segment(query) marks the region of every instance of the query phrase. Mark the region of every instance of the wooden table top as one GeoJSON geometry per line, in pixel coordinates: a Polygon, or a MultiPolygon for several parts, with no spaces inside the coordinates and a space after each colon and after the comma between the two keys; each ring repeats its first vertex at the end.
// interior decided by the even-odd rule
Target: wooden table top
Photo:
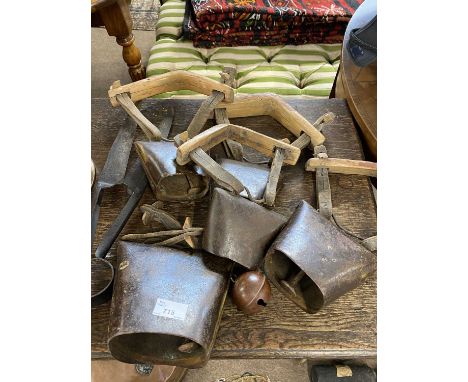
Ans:
{"type": "MultiPolygon", "coordinates": [[[[235,309],[229,297],[226,301],[218,334],[211,356],[213,358],[306,358],[314,360],[352,360],[374,363],[376,358],[376,276],[371,276],[364,284],[313,315],[303,312],[272,286],[273,299],[262,313],[248,317],[235,309]]],[[[376,235],[376,208],[368,178],[354,175],[330,175],[334,214],[340,226],[363,238],[376,235]]],[[[334,122],[324,128],[323,132],[327,139],[325,143],[330,157],[354,159],[363,159],[362,149],[352,117],[345,100],[332,99],[328,100],[287,100],[291,105],[312,123],[325,112],[332,111],[337,116],[334,122]]],[[[300,200],[304,200],[316,207],[314,179],[313,173],[304,171],[305,161],[313,155],[306,149],[296,166],[283,166],[279,182],[275,211],[289,216],[300,200]]],[[[128,119],[122,108],[113,108],[108,99],[92,99],[92,156],[98,171],[103,167],[109,149],[121,124],[128,119]]],[[[139,104],[139,108],[147,118],[157,125],[162,118],[162,110],[167,107],[175,107],[175,117],[170,137],[185,130],[200,105],[201,100],[166,100],[146,99],[139,104]]],[[[102,236],[127,200],[125,188],[118,186],[104,192],[96,239],[93,245],[93,254],[102,236]]],[[[92,358],[111,358],[107,346],[107,332],[110,302],[92,309],[92,358]]],[[[192,216],[194,226],[204,226],[209,201],[206,197],[200,201],[165,203],[163,207],[181,221],[187,216],[192,216]]],[[[278,138],[293,138],[287,130],[270,117],[233,118],[232,122],[278,138]]],[[[132,215],[122,233],[148,232],[156,230],[144,226],[141,221],[141,213],[137,208],[132,215]]],[[[140,204],[153,203],[155,199],[148,185],[140,204]]],[[[115,262],[116,242],[107,258],[115,262]]],[[[137,138],[144,139],[144,135],[138,130],[137,138]]],[[[212,150],[212,155],[218,155],[220,151],[212,150]]],[[[131,159],[137,154],[132,150],[131,159]]],[[[207,125],[212,126],[212,120],[207,125]]]]}

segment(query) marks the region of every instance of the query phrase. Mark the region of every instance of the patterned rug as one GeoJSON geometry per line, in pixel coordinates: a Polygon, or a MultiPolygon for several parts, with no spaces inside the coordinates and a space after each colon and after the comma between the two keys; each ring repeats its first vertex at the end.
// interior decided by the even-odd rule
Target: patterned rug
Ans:
{"type": "Polygon", "coordinates": [[[159,0],[132,0],[130,6],[130,12],[132,17],[133,23],[133,30],[144,30],[151,31],[155,30],[156,23],[158,19],[159,14],[160,2],[159,0]]]}
{"type": "Polygon", "coordinates": [[[309,43],[322,44],[341,43],[349,20],[363,0],[288,0],[188,0],[186,10],[183,29],[185,38],[192,40],[195,47],[209,48],[221,46],[276,45],[301,45],[309,43]]]}

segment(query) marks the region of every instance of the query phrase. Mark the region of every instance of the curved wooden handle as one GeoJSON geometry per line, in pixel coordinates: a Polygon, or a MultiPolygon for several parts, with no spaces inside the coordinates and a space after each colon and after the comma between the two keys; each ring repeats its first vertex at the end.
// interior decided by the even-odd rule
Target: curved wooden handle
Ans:
{"type": "Polygon", "coordinates": [[[325,140],[324,135],[320,132],[306,119],[279,96],[267,92],[262,94],[248,95],[240,95],[235,97],[233,103],[221,102],[217,107],[226,109],[229,118],[269,115],[276,120],[297,137],[304,133],[308,135],[313,145],[321,145],[325,140]]]}
{"type": "Polygon", "coordinates": [[[119,106],[116,96],[117,94],[128,93],[132,101],[135,102],[158,94],[180,90],[190,90],[207,95],[211,95],[213,90],[216,90],[223,93],[225,102],[228,103],[234,101],[234,90],[227,85],[201,75],[185,71],[174,71],[148,78],[120,86],[119,82],[115,82],[111,87],[108,93],[112,106],[119,106]]]}
{"type": "Polygon", "coordinates": [[[197,148],[201,148],[205,151],[228,139],[230,139],[253,148],[266,156],[273,157],[276,148],[284,148],[284,162],[291,165],[295,165],[301,153],[300,149],[282,141],[270,137],[238,125],[228,124],[220,124],[210,128],[190,139],[188,139],[187,131],[178,135],[179,139],[182,143],[177,150],[176,162],[180,165],[184,165],[190,162],[190,153],[197,148]]]}
{"type": "Polygon", "coordinates": [[[307,161],[306,166],[306,171],[314,171],[318,168],[327,168],[330,173],[347,174],[364,175],[366,176],[377,177],[377,163],[365,161],[333,158],[312,158],[307,161]]]}
{"type": "Polygon", "coordinates": [[[161,132],[153,123],[146,118],[136,106],[130,98],[127,93],[122,94],[117,94],[116,99],[119,104],[127,113],[140,127],[150,141],[154,140],[158,141],[162,138],[161,132]]]}

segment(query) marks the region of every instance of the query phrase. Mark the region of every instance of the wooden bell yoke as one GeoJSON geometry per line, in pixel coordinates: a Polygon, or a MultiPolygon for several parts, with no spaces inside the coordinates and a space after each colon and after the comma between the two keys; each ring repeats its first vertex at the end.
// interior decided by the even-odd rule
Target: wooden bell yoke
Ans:
{"type": "Polygon", "coordinates": [[[207,95],[211,95],[212,91],[216,90],[224,94],[225,102],[233,102],[234,98],[234,92],[231,87],[201,75],[185,71],[174,71],[137,81],[132,83],[110,89],[108,93],[112,106],[119,106],[119,103],[115,96],[119,94],[128,93],[132,101],[134,102],[159,94],[181,90],[190,90],[207,95]]]}
{"type": "Polygon", "coordinates": [[[304,117],[288,104],[278,95],[267,93],[262,94],[246,95],[239,95],[234,98],[234,101],[229,103],[225,101],[220,103],[219,106],[225,108],[229,118],[260,116],[269,116],[276,120],[280,123],[295,136],[300,137],[304,132],[309,138],[313,145],[321,145],[325,140],[323,134],[318,131],[316,127],[304,118],[304,117]]]}
{"type": "Polygon", "coordinates": [[[201,167],[221,186],[237,193],[240,193],[245,190],[250,197],[250,191],[239,180],[223,168],[205,152],[223,141],[230,140],[244,144],[255,149],[268,157],[273,157],[276,149],[284,149],[285,163],[293,165],[297,163],[300,155],[300,149],[282,141],[270,137],[238,125],[228,124],[221,124],[212,127],[197,135],[190,139],[187,130],[176,137],[175,141],[178,146],[176,160],[179,165],[183,165],[193,161],[201,167]]]}
{"type": "MultiPolygon", "coordinates": [[[[219,91],[214,90],[211,96],[204,101],[189,125],[186,131],[175,137],[175,142],[179,147],[177,157],[178,164],[185,164],[192,160],[204,168],[217,183],[231,190],[239,192],[245,189],[251,200],[252,198],[247,187],[242,186],[241,182],[211,159],[205,151],[221,142],[226,143],[231,147],[234,142],[245,144],[273,159],[263,199],[258,200],[270,206],[274,204],[279,176],[283,163],[295,165],[302,149],[310,144],[316,145],[324,142],[325,138],[318,129],[279,97],[272,94],[244,95],[236,96],[233,102],[222,101],[219,91]],[[294,144],[274,139],[241,126],[230,124],[228,118],[255,116],[267,115],[277,120],[297,138],[294,144]],[[219,124],[201,134],[199,134],[208,119],[215,117],[219,121],[217,111],[224,111],[223,119],[226,123],[219,124]],[[223,183],[222,178],[228,181],[223,183]]],[[[322,118],[319,122],[329,122],[322,118]]]]}
{"type": "MultiPolygon", "coordinates": [[[[314,124],[310,123],[279,96],[272,94],[240,95],[235,97],[233,88],[229,85],[233,84],[235,73],[225,70],[221,75],[223,83],[186,71],[175,71],[138,81],[122,86],[119,81],[114,82],[108,93],[112,105],[122,107],[140,127],[149,140],[163,140],[160,130],[142,114],[134,103],[142,99],[163,93],[180,90],[189,90],[208,95],[190,123],[186,131],[175,137],[177,148],[177,164],[183,165],[193,161],[201,167],[222,186],[236,192],[248,191],[237,179],[213,160],[205,151],[222,142],[226,146],[237,151],[236,159],[242,156],[241,144],[245,144],[273,159],[263,200],[265,204],[272,206],[274,202],[279,175],[283,164],[295,164],[302,149],[310,145],[315,147],[323,144],[326,137],[319,131],[322,125],[333,120],[334,116],[331,112],[319,118],[314,124]],[[238,125],[229,124],[229,118],[256,116],[270,115],[298,138],[291,144],[281,141],[238,125]],[[211,118],[225,122],[217,125],[200,134],[206,121],[211,118]]],[[[308,160],[306,170],[313,171],[318,168],[328,168],[330,172],[353,173],[375,176],[376,168],[372,163],[318,157],[308,160]]]]}
{"type": "Polygon", "coordinates": [[[114,107],[121,106],[140,127],[148,138],[150,140],[161,140],[161,133],[159,129],[142,114],[140,110],[136,107],[135,102],[155,95],[173,91],[184,90],[192,90],[207,95],[211,95],[214,90],[222,94],[225,102],[232,102],[234,99],[234,90],[229,86],[203,76],[185,71],[174,71],[157,76],[148,78],[128,84],[122,86],[120,81],[115,81],[108,92],[111,103],[114,107]]]}
{"type": "Polygon", "coordinates": [[[244,127],[232,124],[220,124],[210,128],[190,139],[183,133],[178,136],[185,143],[178,147],[177,154],[177,162],[181,165],[187,164],[190,160],[190,153],[195,149],[199,147],[206,151],[227,139],[230,139],[246,145],[255,149],[266,156],[272,157],[274,152],[275,148],[281,148],[285,150],[285,163],[295,165],[300,155],[299,149],[281,140],[278,140],[244,127]]]}

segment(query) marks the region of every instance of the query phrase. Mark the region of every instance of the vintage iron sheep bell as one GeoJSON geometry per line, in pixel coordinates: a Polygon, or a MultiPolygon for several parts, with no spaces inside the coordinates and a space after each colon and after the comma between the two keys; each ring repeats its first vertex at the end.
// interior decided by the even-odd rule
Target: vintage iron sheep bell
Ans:
{"type": "Polygon", "coordinates": [[[229,259],[249,269],[254,269],[261,265],[264,256],[270,244],[287,221],[286,217],[273,211],[267,209],[243,197],[231,193],[221,188],[214,188],[209,208],[207,222],[203,236],[202,248],[207,251],[217,256],[229,259]]]}
{"type": "Polygon", "coordinates": [[[157,142],[153,141],[149,142],[139,141],[134,144],[139,155],[149,182],[155,196],[158,200],[169,201],[192,200],[202,198],[207,192],[209,188],[209,179],[198,166],[191,164],[180,166],[175,161],[177,149],[173,143],[162,141],[157,142]]]}
{"type": "Polygon", "coordinates": [[[198,250],[191,251],[131,242],[120,242],[117,254],[117,271],[110,315],[108,347],[113,357],[122,362],[131,363],[161,364],[191,368],[197,368],[205,365],[212,349],[226,296],[232,264],[224,259],[212,256],[198,250]]]}
{"type": "Polygon", "coordinates": [[[363,283],[366,278],[376,270],[376,257],[362,245],[357,243],[341,232],[339,228],[323,217],[311,206],[303,200],[298,206],[285,227],[276,238],[265,256],[263,268],[268,278],[277,288],[302,309],[309,313],[315,313],[323,307],[363,283]]]}

